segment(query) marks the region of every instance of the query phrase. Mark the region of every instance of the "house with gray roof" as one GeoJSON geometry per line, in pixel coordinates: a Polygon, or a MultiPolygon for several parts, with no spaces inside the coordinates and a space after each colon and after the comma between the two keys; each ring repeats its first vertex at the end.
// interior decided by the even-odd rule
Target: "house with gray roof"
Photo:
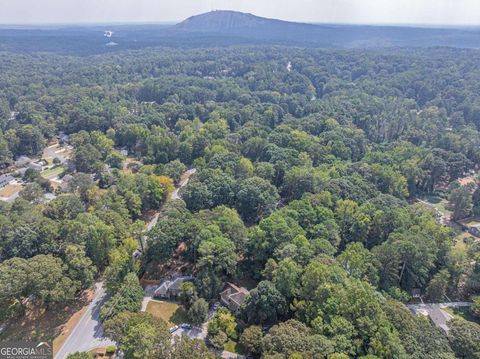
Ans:
{"type": "Polygon", "coordinates": [[[160,285],[154,292],[154,297],[170,299],[176,299],[180,291],[180,288],[183,283],[188,281],[192,281],[194,278],[190,276],[181,276],[177,277],[174,277],[169,280],[164,280],[160,285]]]}

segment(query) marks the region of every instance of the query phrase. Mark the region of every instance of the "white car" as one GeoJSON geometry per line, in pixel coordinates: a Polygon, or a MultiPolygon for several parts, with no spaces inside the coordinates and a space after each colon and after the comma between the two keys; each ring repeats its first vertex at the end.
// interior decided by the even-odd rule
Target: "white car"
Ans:
{"type": "Polygon", "coordinates": [[[174,333],[175,331],[179,329],[179,328],[176,324],[175,326],[170,328],[170,333],[174,333]]]}

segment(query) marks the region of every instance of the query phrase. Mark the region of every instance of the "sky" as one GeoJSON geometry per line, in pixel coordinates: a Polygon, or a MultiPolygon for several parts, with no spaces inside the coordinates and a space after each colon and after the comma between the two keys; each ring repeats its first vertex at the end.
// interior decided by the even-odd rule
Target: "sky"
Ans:
{"type": "Polygon", "coordinates": [[[480,26],[480,0],[0,0],[0,24],[109,23],[140,22],[178,22],[190,16],[216,9],[223,10],[234,10],[252,13],[256,15],[292,21],[324,23],[387,24],[459,25],[471,25],[480,26]]]}

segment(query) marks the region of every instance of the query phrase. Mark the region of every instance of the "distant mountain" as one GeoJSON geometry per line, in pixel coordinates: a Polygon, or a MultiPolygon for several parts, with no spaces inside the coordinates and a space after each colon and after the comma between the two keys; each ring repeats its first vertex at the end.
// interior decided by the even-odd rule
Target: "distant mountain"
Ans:
{"type": "Polygon", "coordinates": [[[265,28],[281,30],[281,29],[294,28],[311,28],[316,26],[314,25],[304,24],[260,17],[252,14],[233,11],[226,11],[218,10],[190,17],[173,27],[177,30],[207,32],[226,32],[243,33],[247,29],[254,29],[265,28]]]}
{"type": "Polygon", "coordinates": [[[291,46],[326,48],[374,48],[397,47],[435,47],[480,48],[480,28],[437,28],[390,26],[344,25],[325,25],[298,23],[260,17],[255,15],[232,11],[215,11],[191,17],[175,25],[114,25],[38,27],[16,27],[0,26],[0,51],[29,52],[50,52],[87,55],[92,54],[150,47],[201,47],[269,44],[291,46]]]}
{"type": "MultiPolygon", "coordinates": [[[[264,18],[250,14],[233,11],[226,11],[218,10],[207,13],[190,17],[170,29],[172,33],[201,33],[206,34],[239,37],[247,39],[253,39],[286,43],[290,41],[311,42],[312,38],[310,33],[313,31],[332,29],[332,26],[321,26],[309,24],[291,22],[274,19],[264,18]]],[[[327,39],[321,43],[327,44],[330,41],[327,39]]],[[[320,40],[317,37],[316,41],[320,40]]]]}
{"type": "Polygon", "coordinates": [[[260,17],[250,14],[233,11],[213,11],[211,12],[190,17],[175,26],[175,30],[192,31],[214,32],[225,31],[229,31],[237,29],[251,28],[255,28],[274,23],[287,23],[279,20],[274,20],[260,17]]]}
{"type": "Polygon", "coordinates": [[[321,25],[291,22],[260,17],[250,14],[233,11],[214,11],[207,13],[190,17],[168,30],[173,34],[190,34],[228,37],[239,38],[278,44],[320,47],[387,47],[398,46],[421,47],[443,46],[476,48],[480,48],[480,28],[440,28],[389,26],[343,25],[321,25]]]}

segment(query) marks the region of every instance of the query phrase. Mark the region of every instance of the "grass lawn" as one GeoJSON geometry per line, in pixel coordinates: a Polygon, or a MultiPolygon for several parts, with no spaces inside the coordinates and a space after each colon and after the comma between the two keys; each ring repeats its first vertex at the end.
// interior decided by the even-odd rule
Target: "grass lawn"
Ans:
{"type": "Polygon", "coordinates": [[[477,215],[476,217],[471,218],[467,220],[465,220],[459,221],[465,225],[472,226],[474,226],[480,224],[480,219],[477,215]]]}
{"type": "Polygon", "coordinates": [[[458,319],[462,319],[480,324],[480,320],[474,316],[472,314],[469,307],[459,307],[457,308],[445,308],[444,310],[446,311],[458,319]]]}
{"type": "Polygon", "coordinates": [[[54,167],[50,169],[46,170],[41,173],[42,177],[46,178],[47,177],[54,175],[59,175],[65,171],[65,168],[62,166],[57,166],[59,167],[54,167]]]}
{"type": "MultiPolygon", "coordinates": [[[[462,232],[457,236],[455,238],[455,244],[453,248],[456,252],[466,254],[467,250],[468,250],[468,246],[465,242],[465,240],[467,240],[471,237],[473,237],[470,233],[466,232],[462,232]]],[[[474,238],[473,241],[475,240],[474,238]]]]}
{"type": "Polygon", "coordinates": [[[242,346],[239,343],[234,341],[231,339],[229,339],[224,345],[224,350],[225,350],[232,353],[236,353],[241,355],[245,354],[244,353],[242,346]]]}
{"type": "Polygon", "coordinates": [[[183,323],[188,322],[187,313],[183,307],[175,303],[163,301],[151,300],[147,305],[146,312],[150,313],[154,316],[159,318],[165,321],[170,326],[177,325],[183,323]]]}

